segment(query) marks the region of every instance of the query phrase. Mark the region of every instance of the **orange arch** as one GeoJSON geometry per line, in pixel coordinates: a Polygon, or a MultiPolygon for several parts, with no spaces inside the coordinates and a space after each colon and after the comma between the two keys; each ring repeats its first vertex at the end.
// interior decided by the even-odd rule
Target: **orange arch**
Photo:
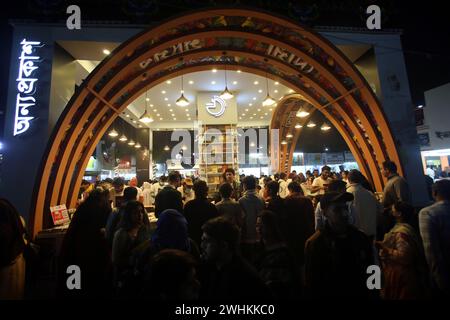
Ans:
{"type": "MultiPolygon", "coordinates": [[[[31,215],[31,222],[34,234],[42,229],[49,207],[61,203],[73,206],[76,200],[76,194],[90,155],[103,135],[122,110],[148,88],[168,79],[185,73],[204,70],[213,66],[220,68],[227,64],[227,70],[239,69],[275,79],[296,90],[333,123],[348,144],[363,171],[380,191],[384,183],[379,171],[380,163],[389,157],[399,165],[401,174],[401,165],[391,132],[379,102],[362,76],[346,57],[331,43],[315,32],[286,19],[256,11],[233,9],[200,11],[180,17],[144,31],[122,44],[93,71],[73,96],[61,115],[48,143],[35,189],[35,198],[31,215]]],[[[276,114],[283,114],[281,106],[276,114]]]]}

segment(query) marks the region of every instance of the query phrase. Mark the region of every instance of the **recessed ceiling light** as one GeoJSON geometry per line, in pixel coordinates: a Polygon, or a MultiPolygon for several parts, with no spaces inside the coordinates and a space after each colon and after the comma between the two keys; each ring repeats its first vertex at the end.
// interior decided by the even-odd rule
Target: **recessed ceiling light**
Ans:
{"type": "MultiPolygon", "coordinates": [[[[160,118],[161,122],[163,119],[164,118],[160,118]]],[[[158,130],[159,130],[159,129],[158,128],[158,130]]]]}
{"type": "Polygon", "coordinates": [[[266,116],[269,114],[267,113],[263,114],[266,116]]]}
{"type": "Polygon", "coordinates": [[[191,119],[192,118],[188,118],[189,122],[191,119]]]}
{"type": "Polygon", "coordinates": [[[273,84],[278,85],[279,85],[279,82],[277,81],[273,84]]]}
{"type": "Polygon", "coordinates": [[[217,69],[213,68],[215,69],[212,69],[212,72],[215,73],[217,72],[217,69]]]}
{"type": "Polygon", "coordinates": [[[233,81],[233,85],[237,85],[238,82],[237,81],[233,81]]]}
{"type": "Polygon", "coordinates": [[[192,85],[193,83],[194,85],[194,81],[190,80],[188,83],[192,85]]]}
{"type": "Polygon", "coordinates": [[[249,106],[252,106],[254,104],[250,103],[249,102],[249,106]]]}
{"type": "Polygon", "coordinates": [[[241,115],[244,116],[245,116],[245,112],[244,114],[241,115]]]}
{"type": "Polygon", "coordinates": [[[260,110],[262,109],[257,109],[258,112],[262,111],[260,110]]]}
{"type": "Polygon", "coordinates": [[[160,92],[163,94],[166,94],[166,91],[164,90],[160,92]]]}
{"type": "Polygon", "coordinates": [[[268,110],[272,112],[274,110],[272,108],[268,110]]]}
{"type": "Polygon", "coordinates": [[[150,99],[148,98],[146,98],[146,101],[150,101],[150,99]]]}
{"type": "Polygon", "coordinates": [[[190,109],[185,109],[186,112],[190,111],[188,110],[190,109]]]}
{"type": "Polygon", "coordinates": [[[261,89],[259,89],[258,92],[261,93],[264,91],[261,89]]]}
{"type": "Polygon", "coordinates": [[[105,55],[109,55],[111,53],[110,50],[106,49],[104,49],[103,52],[105,55]]]}
{"type": "Polygon", "coordinates": [[[158,118],[160,115],[161,114],[157,114],[158,118]]]}
{"type": "Polygon", "coordinates": [[[256,100],[256,97],[251,98],[254,100],[256,100]]]}
{"type": "Polygon", "coordinates": [[[168,107],[172,107],[171,106],[170,102],[169,104],[167,104],[168,107]]]}
{"type": "Polygon", "coordinates": [[[241,73],[241,70],[237,70],[237,73],[241,73]]]}
{"type": "Polygon", "coordinates": [[[142,128],[142,125],[137,126],[140,128],[142,128]]]}
{"type": "Polygon", "coordinates": [[[126,117],[129,118],[131,116],[127,114],[126,117]]]}
{"type": "Polygon", "coordinates": [[[176,121],[176,118],[174,118],[172,119],[176,121]]]}
{"type": "Polygon", "coordinates": [[[169,101],[168,100],[167,96],[166,98],[164,98],[165,101],[169,101]]]}
{"type": "Polygon", "coordinates": [[[167,84],[171,84],[172,83],[171,80],[167,80],[166,82],[167,84]]]}
{"type": "Polygon", "coordinates": [[[154,107],[154,105],[152,104],[150,104],[150,107],[154,107]]]}
{"type": "Polygon", "coordinates": [[[153,109],[154,112],[157,112],[157,109],[153,109]]]}
{"type": "Polygon", "coordinates": [[[278,90],[274,90],[274,93],[278,93],[278,90]]]}
{"type": "Polygon", "coordinates": [[[168,110],[171,112],[173,112],[173,109],[168,110]]]}
{"type": "Polygon", "coordinates": [[[256,116],[256,113],[254,113],[253,116],[256,116]]]}
{"type": "Polygon", "coordinates": [[[136,124],[138,122],[135,120],[133,120],[133,123],[136,124]]]}
{"type": "Polygon", "coordinates": [[[211,81],[211,84],[214,85],[217,83],[215,81],[211,81]]]}
{"type": "Polygon", "coordinates": [[[250,109],[245,109],[246,112],[250,111],[248,110],[250,109]]]}
{"type": "Polygon", "coordinates": [[[251,121],[253,118],[254,117],[250,117],[251,121]]]}
{"type": "Polygon", "coordinates": [[[261,116],[260,119],[263,119],[265,117],[261,116]]]}
{"type": "Polygon", "coordinates": [[[172,113],[171,115],[174,116],[176,115],[172,113]]]}
{"type": "Polygon", "coordinates": [[[187,117],[190,117],[190,114],[186,114],[187,117]]]}
{"type": "Polygon", "coordinates": [[[291,94],[292,93],[294,93],[294,90],[290,89],[288,92],[291,94]]]}
{"type": "Polygon", "coordinates": [[[258,81],[254,81],[254,85],[258,85],[260,83],[258,81]]]}

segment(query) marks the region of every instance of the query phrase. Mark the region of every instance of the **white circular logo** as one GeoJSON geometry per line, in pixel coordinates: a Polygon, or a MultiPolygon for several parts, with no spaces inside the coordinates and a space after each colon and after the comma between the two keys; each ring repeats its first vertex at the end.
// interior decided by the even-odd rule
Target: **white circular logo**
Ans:
{"type": "Polygon", "coordinates": [[[208,113],[215,117],[219,117],[224,114],[225,110],[227,106],[225,101],[218,96],[213,96],[213,97],[210,102],[206,104],[206,109],[208,113]]]}

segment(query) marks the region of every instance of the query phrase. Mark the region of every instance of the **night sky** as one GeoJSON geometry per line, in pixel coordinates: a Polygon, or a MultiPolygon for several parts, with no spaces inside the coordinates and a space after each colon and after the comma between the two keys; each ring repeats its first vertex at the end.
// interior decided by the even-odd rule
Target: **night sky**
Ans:
{"type": "Polygon", "coordinates": [[[33,19],[40,22],[58,22],[65,23],[67,5],[78,4],[82,11],[82,20],[118,20],[142,24],[155,23],[161,20],[190,10],[226,4],[236,6],[241,5],[259,8],[287,16],[309,26],[348,26],[365,28],[365,18],[364,9],[370,4],[379,4],[382,9],[382,28],[398,28],[403,30],[402,38],[413,103],[419,105],[424,103],[424,91],[450,82],[450,30],[447,13],[441,2],[437,4],[427,1],[427,5],[422,2],[349,0],[345,1],[283,1],[255,0],[251,1],[175,0],[121,0],[104,1],[97,0],[81,1],[45,0],[16,0],[12,3],[3,2],[0,17],[0,37],[1,41],[0,52],[0,108],[0,140],[3,135],[3,127],[9,66],[12,28],[8,24],[9,19],[33,19]]]}

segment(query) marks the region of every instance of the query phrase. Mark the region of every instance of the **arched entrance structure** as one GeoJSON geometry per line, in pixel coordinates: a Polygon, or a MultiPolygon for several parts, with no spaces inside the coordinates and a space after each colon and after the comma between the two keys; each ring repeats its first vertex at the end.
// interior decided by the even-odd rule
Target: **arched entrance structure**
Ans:
{"type": "MultiPolygon", "coordinates": [[[[103,61],[97,67],[76,91],[61,115],[49,141],[41,167],[41,172],[35,188],[34,208],[31,219],[34,233],[42,229],[50,206],[64,203],[69,207],[75,206],[79,187],[90,156],[103,135],[122,110],[152,86],[179,75],[213,68],[245,71],[274,79],[294,89],[296,93],[279,102],[271,127],[280,129],[281,138],[294,128],[284,126],[291,113],[283,108],[291,102],[289,109],[293,111],[296,107],[295,100],[304,100],[324,114],[345,139],[363,171],[379,192],[383,188],[384,182],[379,170],[381,162],[389,158],[400,164],[399,158],[390,129],[379,103],[366,81],[348,59],[332,44],[316,32],[283,18],[256,11],[233,9],[216,9],[197,12],[172,19],[141,33],[122,44],[103,61]]],[[[284,163],[292,158],[294,138],[291,143],[283,146],[285,150],[279,169],[288,170],[284,163]]]]}

